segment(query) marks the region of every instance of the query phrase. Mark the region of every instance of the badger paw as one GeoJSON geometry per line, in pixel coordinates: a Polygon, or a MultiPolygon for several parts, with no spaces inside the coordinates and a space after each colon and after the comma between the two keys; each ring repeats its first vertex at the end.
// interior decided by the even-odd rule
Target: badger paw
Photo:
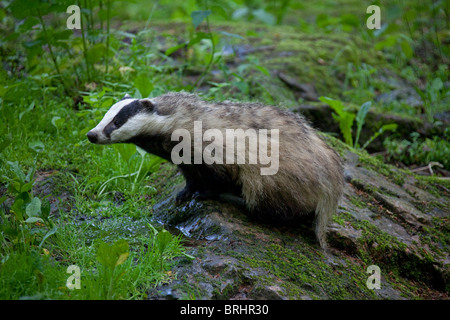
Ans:
{"type": "Polygon", "coordinates": [[[186,187],[178,193],[175,199],[175,200],[176,205],[180,205],[179,204],[192,198],[194,193],[193,191],[186,187]]]}
{"type": "Polygon", "coordinates": [[[215,199],[219,196],[215,193],[207,190],[197,190],[191,197],[197,200],[215,199]]]}
{"type": "Polygon", "coordinates": [[[196,190],[194,191],[186,187],[178,193],[174,202],[178,205],[183,202],[192,199],[198,200],[215,199],[217,198],[217,194],[207,190],[196,190]]]}

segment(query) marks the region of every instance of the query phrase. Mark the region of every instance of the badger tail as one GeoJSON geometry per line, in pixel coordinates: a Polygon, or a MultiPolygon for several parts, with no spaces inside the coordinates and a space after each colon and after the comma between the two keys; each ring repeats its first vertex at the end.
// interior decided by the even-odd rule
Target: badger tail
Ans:
{"type": "Polygon", "coordinates": [[[321,247],[325,250],[327,246],[326,234],[328,225],[331,219],[333,214],[336,212],[339,200],[339,198],[329,197],[324,197],[320,199],[317,205],[315,213],[315,219],[314,223],[315,227],[315,233],[321,247]]]}

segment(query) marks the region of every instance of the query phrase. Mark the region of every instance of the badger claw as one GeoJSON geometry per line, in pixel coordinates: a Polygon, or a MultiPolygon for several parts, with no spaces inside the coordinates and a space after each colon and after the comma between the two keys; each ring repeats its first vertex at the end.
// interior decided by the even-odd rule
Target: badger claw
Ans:
{"type": "Polygon", "coordinates": [[[193,198],[192,197],[194,193],[186,187],[178,193],[175,199],[176,206],[183,202],[191,198],[193,198]]]}
{"type": "Polygon", "coordinates": [[[217,198],[217,195],[214,193],[210,191],[204,190],[198,191],[194,192],[193,196],[191,197],[197,200],[201,200],[212,199],[217,198]]]}
{"type": "Polygon", "coordinates": [[[212,192],[205,190],[199,190],[193,191],[186,187],[178,193],[174,202],[178,205],[183,202],[192,199],[199,200],[203,200],[217,198],[217,195],[212,192]]]}

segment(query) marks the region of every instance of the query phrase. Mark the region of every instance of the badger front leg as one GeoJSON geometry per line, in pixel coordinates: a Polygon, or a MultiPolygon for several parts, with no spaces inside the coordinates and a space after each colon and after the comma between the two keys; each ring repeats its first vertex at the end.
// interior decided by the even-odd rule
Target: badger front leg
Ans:
{"type": "Polygon", "coordinates": [[[217,199],[221,193],[231,193],[236,195],[240,195],[240,188],[235,185],[228,176],[221,174],[212,168],[205,165],[179,165],[180,170],[186,179],[186,185],[184,189],[177,194],[176,201],[178,203],[194,198],[198,200],[213,199],[217,199]]]}
{"type": "Polygon", "coordinates": [[[210,189],[204,176],[203,178],[202,176],[200,168],[195,167],[192,165],[179,165],[180,170],[185,178],[186,182],[185,187],[177,194],[176,199],[176,203],[178,204],[182,202],[193,198],[199,200],[209,199],[216,198],[218,194],[211,188],[210,189]]]}

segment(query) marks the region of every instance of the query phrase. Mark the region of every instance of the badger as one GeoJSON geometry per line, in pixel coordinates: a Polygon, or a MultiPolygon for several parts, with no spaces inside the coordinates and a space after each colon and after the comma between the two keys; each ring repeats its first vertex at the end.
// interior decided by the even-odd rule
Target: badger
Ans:
{"type": "MultiPolygon", "coordinates": [[[[177,203],[194,198],[199,199],[215,198],[219,195],[226,193],[241,197],[245,203],[247,213],[251,216],[268,222],[292,224],[307,215],[314,215],[314,230],[321,247],[326,248],[326,230],[331,217],[335,213],[343,191],[343,168],[341,159],[338,154],[323,141],[309,123],[301,116],[275,106],[270,106],[257,103],[248,103],[204,101],[194,94],[182,92],[172,92],[153,98],[135,99],[127,95],[110,108],[98,125],[87,133],[87,137],[90,142],[97,144],[132,143],[151,153],[176,164],[186,180],[185,186],[176,197],[177,203]],[[251,153],[248,147],[241,151],[241,161],[230,162],[225,161],[207,162],[194,161],[195,154],[206,150],[207,143],[199,144],[194,123],[201,122],[201,133],[205,133],[212,128],[216,134],[227,132],[231,129],[254,130],[262,130],[269,137],[263,147],[270,153],[278,153],[278,167],[274,174],[262,174],[261,169],[264,165],[260,163],[250,163],[251,153]],[[174,139],[174,132],[181,129],[191,134],[187,145],[191,149],[190,155],[183,154],[184,162],[174,161],[174,150],[180,142],[180,137],[174,139]],[[278,140],[272,139],[277,135],[269,134],[267,130],[278,130],[278,140]]],[[[227,145],[231,147],[229,140],[216,144],[212,155],[218,159],[225,158],[227,145]]]]}

